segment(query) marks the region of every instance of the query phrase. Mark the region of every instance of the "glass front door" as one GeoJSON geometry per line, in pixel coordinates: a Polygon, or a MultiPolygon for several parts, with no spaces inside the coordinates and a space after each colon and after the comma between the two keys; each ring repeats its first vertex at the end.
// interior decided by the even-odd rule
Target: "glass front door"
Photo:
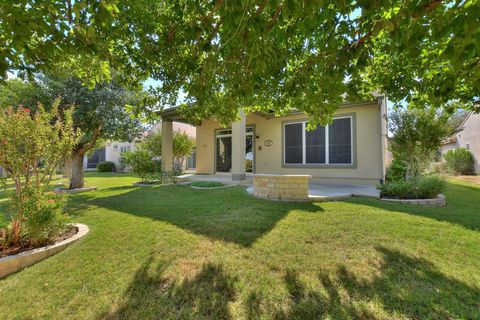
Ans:
{"type": "Polygon", "coordinates": [[[216,172],[231,172],[232,147],[232,140],[231,136],[227,137],[216,137],[216,172]]]}
{"type": "MultiPolygon", "coordinates": [[[[216,157],[216,172],[231,172],[232,164],[232,143],[231,130],[223,130],[217,131],[216,138],[216,145],[215,149],[216,157]]],[[[246,142],[245,159],[246,165],[245,171],[249,173],[254,173],[254,153],[255,149],[254,144],[254,138],[253,127],[247,127],[246,131],[246,142]]]]}

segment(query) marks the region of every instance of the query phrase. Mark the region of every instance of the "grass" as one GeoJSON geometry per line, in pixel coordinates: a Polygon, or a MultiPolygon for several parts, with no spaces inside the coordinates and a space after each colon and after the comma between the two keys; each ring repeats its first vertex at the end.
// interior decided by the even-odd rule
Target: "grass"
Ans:
{"type": "Polygon", "coordinates": [[[480,307],[480,213],[478,209],[480,185],[458,180],[450,180],[445,194],[449,203],[446,208],[427,208],[381,202],[373,199],[355,198],[348,202],[308,203],[301,204],[274,202],[251,198],[241,186],[212,190],[206,197],[204,192],[185,186],[167,186],[147,188],[131,187],[136,178],[126,175],[101,174],[87,174],[87,184],[99,186],[99,190],[71,196],[70,212],[76,221],[87,224],[91,231],[86,238],[54,256],[0,281],[0,319],[50,318],[103,319],[347,319],[353,318],[402,319],[478,318],[480,307]]]}
{"type": "Polygon", "coordinates": [[[224,184],[220,182],[210,181],[195,181],[197,182],[193,182],[191,185],[195,187],[208,188],[213,188],[220,187],[224,186],[224,184]]]}

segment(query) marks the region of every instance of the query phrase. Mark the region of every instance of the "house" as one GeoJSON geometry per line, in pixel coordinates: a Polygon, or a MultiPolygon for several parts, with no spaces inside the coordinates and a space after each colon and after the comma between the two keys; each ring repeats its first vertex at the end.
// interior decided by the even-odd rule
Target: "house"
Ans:
{"type": "MultiPolygon", "coordinates": [[[[98,148],[91,154],[84,157],[84,170],[95,170],[99,162],[108,161],[114,162],[118,168],[120,165],[121,153],[134,151],[137,147],[137,142],[132,142],[110,141],[102,147],[98,148]]],[[[195,127],[184,123],[173,122],[173,131],[180,131],[185,132],[193,139],[195,139],[196,133],[195,127]]],[[[193,154],[182,162],[175,165],[185,170],[191,170],[195,168],[195,151],[193,154]]],[[[158,122],[151,128],[143,133],[143,137],[146,137],[147,135],[161,131],[162,123],[158,122]]]]}
{"type": "Polygon", "coordinates": [[[465,148],[473,153],[475,164],[475,172],[480,175],[480,115],[473,112],[468,112],[465,116],[463,120],[460,124],[457,129],[460,130],[455,135],[443,141],[440,151],[442,155],[446,153],[449,150],[461,147],[465,148]]]}
{"type": "MultiPolygon", "coordinates": [[[[307,174],[312,176],[312,182],[351,184],[377,184],[384,179],[387,159],[386,146],[387,142],[386,99],[381,96],[374,100],[355,103],[347,103],[339,107],[334,116],[333,123],[325,127],[319,126],[313,131],[306,131],[307,115],[301,112],[292,112],[288,115],[276,117],[270,114],[255,113],[246,115],[240,108],[238,121],[225,128],[212,119],[205,119],[196,125],[196,174],[204,174],[231,175],[232,180],[243,180],[248,175],[256,173],[279,174],[307,174]]],[[[162,111],[162,159],[172,159],[172,141],[173,123],[186,121],[175,107],[162,111]]],[[[163,170],[171,170],[170,161],[162,161],[163,170]]]]}

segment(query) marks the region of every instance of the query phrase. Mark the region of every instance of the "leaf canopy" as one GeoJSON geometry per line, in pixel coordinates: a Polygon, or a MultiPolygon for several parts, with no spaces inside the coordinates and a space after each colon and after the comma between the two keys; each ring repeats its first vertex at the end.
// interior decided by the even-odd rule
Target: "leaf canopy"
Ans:
{"type": "Polygon", "coordinates": [[[241,0],[235,1],[221,0],[199,1],[195,0],[57,1],[4,1],[0,6],[1,23],[0,28],[2,47],[0,54],[0,71],[15,69],[28,71],[49,69],[61,62],[77,61],[71,70],[83,78],[95,82],[110,77],[113,69],[118,71],[116,76],[131,84],[150,77],[162,83],[156,90],[162,105],[174,105],[181,90],[185,93],[186,103],[182,110],[192,121],[212,116],[226,123],[236,118],[238,108],[243,107],[250,111],[273,111],[279,115],[295,108],[308,113],[313,121],[328,122],[336,108],[346,100],[353,101],[372,98],[372,92],[376,90],[385,94],[394,102],[422,101],[437,107],[453,100],[461,102],[471,109],[478,110],[480,85],[480,2],[476,0],[420,0],[416,1],[384,0],[375,1],[359,0],[241,0]]]}

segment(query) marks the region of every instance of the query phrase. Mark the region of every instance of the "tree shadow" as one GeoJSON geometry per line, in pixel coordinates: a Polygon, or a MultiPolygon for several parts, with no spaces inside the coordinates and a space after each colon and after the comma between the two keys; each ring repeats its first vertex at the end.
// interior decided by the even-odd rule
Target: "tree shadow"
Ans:
{"type": "Polygon", "coordinates": [[[468,285],[458,280],[443,274],[430,262],[424,259],[409,256],[396,250],[391,250],[384,247],[376,248],[382,256],[382,261],[376,273],[370,277],[361,277],[347,270],[346,266],[340,265],[332,275],[322,271],[318,277],[321,287],[308,288],[299,278],[299,274],[293,270],[287,270],[284,277],[284,282],[289,294],[287,306],[279,307],[275,305],[268,305],[258,292],[252,292],[246,300],[245,307],[248,319],[259,319],[267,314],[276,319],[318,319],[322,318],[341,319],[367,319],[384,318],[386,313],[395,318],[422,319],[474,319],[479,317],[480,303],[480,288],[468,285]],[[376,312],[367,308],[368,303],[372,303],[382,310],[376,312]]]}
{"type": "Polygon", "coordinates": [[[214,239],[232,242],[245,246],[249,246],[259,238],[273,229],[277,222],[293,210],[300,210],[314,212],[322,212],[321,206],[310,203],[293,203],[277,202],[258,199],[251,196],[242,187],[236,187],[212,190],[195,190],[187,186],[161,186],[159,187],[120,187],[105,189],[92,195],[84,194],[77,197],[72,205],[72,211],[81,213],[85,206],[96,206],[130,214],[162,221],[172,224],[188,231],[214,239]]]}
{"type": "Polygon", "coordinates": [[[231,319],[228,304],[236,299],[235,284],[237,279],[225,273],[221,265],[205,264],[197,275],[182,281],[173,281],[163,276],[163,265],[159,264],[155,269],[152,265],[153,258],[149,258],[136,273],[123,298],[124,302],[115,310],[101,315],[98,319],[231,319]]]}
{"type": "Polygon", "coordinates": [[[478,199],[480,199],[480,187],[459,184],[450,182],[445,193],[447,204],[445,207],[426,207],[415,205],[400,204],[373,199],[363,198],[355,198],[349,201],[352,203],[358,203],[385,210],[406,213],[412,215],[421,216],[441,221],[459,225],[471,230],[480,231],[480,208],[478,199]]]}

